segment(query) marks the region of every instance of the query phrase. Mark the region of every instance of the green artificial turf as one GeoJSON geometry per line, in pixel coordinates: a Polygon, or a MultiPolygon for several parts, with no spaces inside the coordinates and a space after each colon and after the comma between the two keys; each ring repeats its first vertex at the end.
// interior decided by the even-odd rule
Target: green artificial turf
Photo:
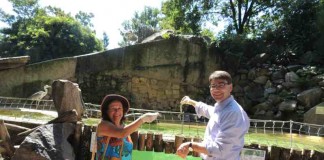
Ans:
{"type": "MultiPolygon", "coordinates": [[[[166,154],[163,152],[157,152],[143,151],[133,150],[132,157],[133,160],[184,160],[178,156],[174,154],[166,154]]],[[[201,160],[201,158],[199,157],[187,156],[186,160],[201,160]]]]}

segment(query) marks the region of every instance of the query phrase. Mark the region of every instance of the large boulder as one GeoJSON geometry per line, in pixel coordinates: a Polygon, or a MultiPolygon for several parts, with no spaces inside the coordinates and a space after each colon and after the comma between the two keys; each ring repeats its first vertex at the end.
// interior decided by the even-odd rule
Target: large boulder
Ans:
{"type": "Polygon", "coordinates": [[[29,160],[33,159],[42,160],[52,160],[67,159],[71,160],[75,159],[75,156],[72,145],[68,142],[68,138],[74,133],[75,128],[75,124],[71,123],[57,123],[55,124],[49,124],[41,126],[28,135],[14,154],[11,160],[29,160]]]}
{"type": "Polygon", "coordinates": [[[52,84],[52,95],[54,104],[57,110],[58,114],[59,117],[67,112],[68,112],[74,109],[76,110],[78,116],[78,120],[81,120],[81,116],[83,115],[83,111],[84,105],[80,88],[79,88],[78,84],[72,82],[67,80],[55,80],[52,84]]]}
{"type": "Polygon", "coordinates": [[[323,92],[321,88],[312,88],[314,89],[310,89],[302,92],[297,95],[297,100],[303,105],[308,108],[310,108],[319,103],[320,103],[323,92]]]}
{"type": "MultiPolygon", "coordinates": [[[[318,104],[309,110],[304,114],[304,122],[307,123],[315,124],[324,125],[324,102],[321,102],[323,103],[318,104]]],[[[323,131],[324,133],[324,130],[323,131]]]]}

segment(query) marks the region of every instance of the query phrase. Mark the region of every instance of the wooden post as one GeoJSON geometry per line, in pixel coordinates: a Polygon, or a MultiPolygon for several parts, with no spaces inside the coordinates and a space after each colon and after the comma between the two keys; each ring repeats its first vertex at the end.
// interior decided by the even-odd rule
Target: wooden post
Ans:
{"type": "Polygon", "coordinates": [[[315,150],[312,150],[311,153],[311,157],[310,155],[311,160],[323,160],[324,158],[324,154],[319,152],[315,150]]]}
{"type": "MultiPolygon", "coordinates": [[[[89,151],[91,148],[90,149],[91,146],[91,136],[93,132],[97,132],[97,126],[91,126],[91,129],[89,143],[89,151]]],[[[96,155],[96,151],[92,151],[94,152],[89,152],[91,156],[91,160],[94,160],[96,155]]],[[[97,149],[97,146],[95,146],[95,149],[97,149]]],[[[96,144],[95,144],[94,145],[98,145],[96,144]]],[[[91,147],[93,148],[94,146],[91,147]]]]}
{"type": "Polygon", "coordinates": [[[154,143],[154,152],[163,152],[163,135],[161,134],[155,134],[154,143]]]}
{"type": "Polygon", "coordinates": [[[302,158],[302,151],[300,150],[293,150],[292,148],[290,158],[289,160],[301,160],[302,158]]]}
{"type": "Polygon", "coordinates": [[[145,145],[146,147],[146,151],[153,151],[153,135],[155,135],[151,132],[149,133],[147,133],[146,141],[145,145]]]}
{"type": "Polygon", "coordinates": [[[165,146],[164,144],[165,148],[165,152],[166,154],[170,154],[174,153],[174,142],[172,141],[166,141],[164,142],[165,146]]]}
{"type": "Polygon", "coordinates": [[[131,138],[133,143],[133,150],[137,150],[138,148],[138,140],[139,138],[138,131],[136,131],[131,134],[131,138]]]}
{"type": "Polygon", "coordinates": [[[139,141],[138,150],[143,151],[145,150],[145,138],[146,134],[144,133],[139,133],[139,141]]]}
{"type": "MultiPolygon", "coordinates": [[[[192,138],[190,137],[185,137],[183,141],[183,143],[186,142],[191,142],[192,140],[192,138]]],[[[189,151],[188,155],[192,155],[192,151],[189,151]]]]}
{"type": "Polygon", "coordinates": [[[285,160],[289,160],[290,158],[291,149],[284,148],[280,147],[280,151],[281,149],[280,154],[279,160],[280,159],[285,160]]]}
{"type": "Polygon", "coordinates": [[[278,160],[280,155],[280,148],[276,146],[271,146],[270,156],[270,160],[278,160]]]}
{"type": "Polygon", "coordinates": [[[309,160],[310,159],[311,151],[312,150],[302,150],[302,160],[309,160]]]}
{"type": "Polygon", "coordinates": [[[175,136],[175,145],[174,154],[176,152],[179,146],[183,143],[184,137],[181,135],[177,135],[179,136],[175,136]]]}
{"type": "Polygon", "coordinates": [[[83,127],[83,131],[80,138],[81,147],[80,148],[80,160],[90,160],[91,158],[90,145],[92,130],[91,131],[91,126],[84,125],[86,126],[83,127]]]}
{"type": "MultiPolygon", "coordinates": [[[[197,137],[196,137],[192,140],[195,142],[200,142],[203,140],[201,138],[197,137]]],[[[193,157],[199,157],[200,155],[200,153],[198,152],[193,151],[193,155],[192,153],[193,157]]]]}
{"type": "Polygon", "coordinates": [[[80,145],[80,138],[82,133],[82,129],[83,123],[80,121],[79,120],[76,124],[75,129],[73,140],[73,147],[76,157],[76,159],[80,159],[80,155],[81,157],[80,152],[81,152],[80,149],[81,148],[80,145]]]}

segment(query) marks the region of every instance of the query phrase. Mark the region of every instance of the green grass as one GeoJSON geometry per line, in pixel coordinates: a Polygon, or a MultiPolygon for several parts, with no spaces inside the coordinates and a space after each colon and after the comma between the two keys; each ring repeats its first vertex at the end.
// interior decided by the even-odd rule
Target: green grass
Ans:
{"type": "Polygon", "coordinates": [[[320,152],[324,152],[324,137],[302,135],[285,133],[284,134],[280,133],[269,134],[259,133],[247,133],[245,137],[245,143],[247,144],[251,144],[251,143],[269,146],[276,146],[286,148],[292,148],[296,150],[308,149],[309,150],[316,150],[320,152]]]}
{"type": "Polygon", "coordinates": [[[55,118],[55,117],[43,114],[44,113],[30,112],[26,111],[22,111],[19,109],[0,109],[0,115],[3,116],[13,117],[20,118],[35,119],[40,120],[49,121],[55,118]]]}

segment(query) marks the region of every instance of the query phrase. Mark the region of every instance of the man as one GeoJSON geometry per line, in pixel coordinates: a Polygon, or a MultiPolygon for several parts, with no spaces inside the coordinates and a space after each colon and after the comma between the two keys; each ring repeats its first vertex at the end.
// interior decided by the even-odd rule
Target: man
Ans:
{"type": "Polygon", "coordinates": [[[216,102],[214,106],[210,106],[204,103],[193,100],[187,96],[183,97],[180,103],[194,106],[198,117],[203,116],[209,119],[205,132],[203,142],[188,142],[181,144],[177,150],[176,154],[183,158],[186,158],[190,148],[194,151],[199,152],[204,160],[240,160],[240,152],[244,145],[244,136],[248,131],[250,124],[249,118],[246,113],[240,105],[236,102],[231,94],[233,88],[232,83],[232,79],[229,73],[222,71],[216,71],[211,74],[209,78],[210,86],[210,93],[213,98],[216,102]]]}

